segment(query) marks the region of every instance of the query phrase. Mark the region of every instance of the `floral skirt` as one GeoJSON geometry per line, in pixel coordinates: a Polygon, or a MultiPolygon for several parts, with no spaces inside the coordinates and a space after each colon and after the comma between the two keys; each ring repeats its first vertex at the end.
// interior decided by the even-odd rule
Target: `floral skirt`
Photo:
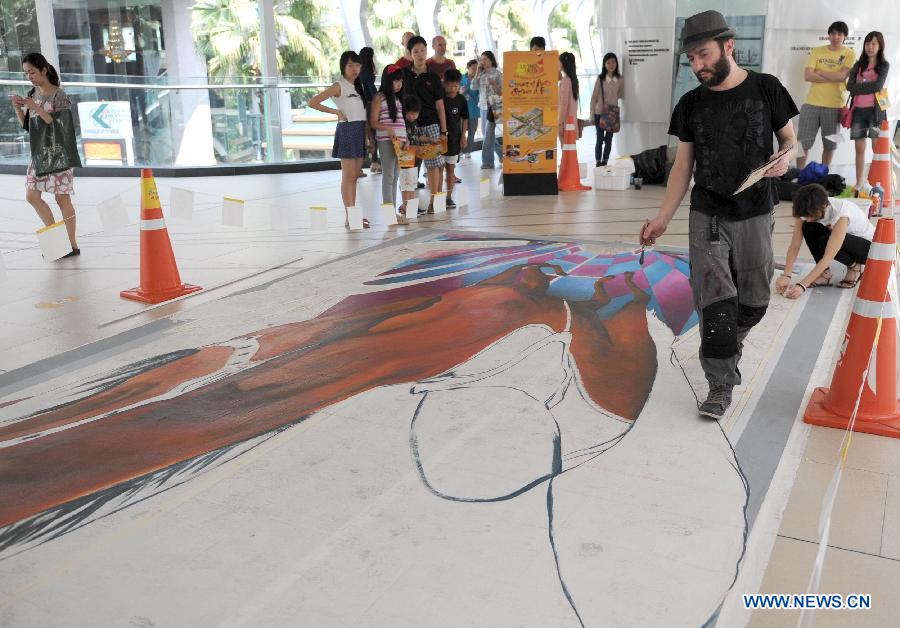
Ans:
{"type": "Polygon", "coordinates": [[[35,174],[33,162],[29,164],[26,176],[26,189],[57,194],[74,194],[74,169],[70,169],[40,177],[35,174]]]}

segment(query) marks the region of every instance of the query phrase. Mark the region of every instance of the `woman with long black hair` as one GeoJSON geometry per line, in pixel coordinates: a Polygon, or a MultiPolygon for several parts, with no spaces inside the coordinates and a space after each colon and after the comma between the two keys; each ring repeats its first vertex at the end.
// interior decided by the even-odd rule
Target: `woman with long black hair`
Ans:
{"type": "MultiPolygon", "coordinates": [[[[393,145],[394,139],[405,141],[407,136],[402,100],[403,88],[403,69],[396,64],[386,66],[382,74],[380,87],[370,107],[369,125],[373,128],[383,162],[382,195],[382,204],[390,204],[396,209],[396,195],[400,172],[398,161],[393,145]]],[[[405,224],[405,207],[400,213],[399,224],[405,224]]]]}
{"type": "MultiPolygon", "coordinates": [[[[55,69],[41,53],[29,53],[23,59],[22,66],[26,77],[34,86],[26,97],[12,95],[10,99],[20,124],[33,136],[39,132],[40,123],[49,125],[54,123],[54,115],[69,109],[71,105],[70,99],[60,87],[60,77],[55,69]]],[[[76,218],[71,196],[74,192],[74,167],[39,176],[35,163],[35,155],[33,150],[26,176],[26,199],[34,208],[46,227],[55,223],[51,209],[42,196],[43,192],[52,193],[61,210],[72,249],[65,257],[76,256],[81,253],[76,241],[76,218]]],[[[70,124],[65,127],[71,136],[62,141],[75,147],[74,127],[70,124]]],[[[72,148],[75,153],[69,161],[78,161],[71,166],[81,166],[76,153],[72,148]]]]}
{"type": "Polygon", "coordinates": [[[590,110],[593,115],[596,132],[595,157],[597,167],[607,165],[610,155],[613,136],[619,129],[620,122],[619,113],[619,100],[624,98],[624,81],[619,71],[619,66],[617,56],[611,52],[605,55],[603,59],[603,67],[595,83],[590,105],[590,110]]]}
{"type": "Polygon", "coordinates": [[[562,72],[562,76],[559,82],[558,96],[559,140],[563,143],[565,127],[570,116],[575,120],[577,126],[578,112],[579,81],[577,75],[575,57],[571,52],[564,52],[558,56],[562,72]]]}
{"type": "MultiPolygon", "coordinates": [[[[332,153],[332,157],[340,159],[342,172],[341,193],[346,215],[345,227],[349,227],[349,214],[346,209],[356,205],[356,186],[365,152],[366,112],[363,89],[359,77],[361,67],[360,56],[355,51],[345,51],[341,56],[339,62],[341,78],[330,87],[315,95],[309,102],[310,107],[319,111],[332,114],[338,117],[332,153]],[[336,109],[321,104],[329,97],[337,105],[336,109]]],[[[364,218],[364,227],[368,227],[370,223],[364,218]]]]}
{"type": "MultiPolygon", "coordinates": [[[[887,113],[877,105],[875,94],[884,87],[890,66],[885,58],[884,49],[884,39],[881,32],[873,31],[865,36],[863,52],[848,74],[847,88],[851,95],[852,120],[850,137],[855,143],[856,158],[855,162],[857,189],[863,184],[866,152],[866,139],[871,138],[873,148],[882,121],[887,118],[887,113]]],[[[881,183],[890,185],[890,181],[881,183]]]]}
{"type": "MultiPolygon", "coordinates": [[[[376,93],[375,79],[377,72],[374,60],[374,50],[370,47],[363,47],[359,53],[361,64],[361,70],[359,76],[363,89],[363,94],[368,114],[376,93]]],[[[369,148],[371,163],[370,171],[374,174],[382,172],[377,143],[375,139],[373,129],[368,126],[366,137],[369,148]]],[[[364,172],[361,176],[365,176],[364,172]]]]}

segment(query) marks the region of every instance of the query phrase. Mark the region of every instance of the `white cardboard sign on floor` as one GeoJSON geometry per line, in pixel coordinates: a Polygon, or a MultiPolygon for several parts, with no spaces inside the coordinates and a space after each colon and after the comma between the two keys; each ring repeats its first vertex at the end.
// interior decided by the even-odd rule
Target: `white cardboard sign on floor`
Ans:
{"type": "Polygon", "coordinates": [[[347,214],[347,218],[350,230],[359,230],[363,229],[363,219],[362,208],[354,206],[346,208],[347,214]]]}
{"type": "Polygon", "coordinates": [[[327,228],[327,207],[315,206],[310,207],[310,226],[313,231],[325,231],[327,228]]]}
{"type": "Polygon", "coordinates": [[[41,228],[36,232],[43,256],[46,261],[54,261],[61,258],[72,251],[64,221],[60,221],[52,225],[41,228]]]}
{"type": "Polygon", "coordinates": [[[397,217],[395,208],[392,203],[381,204],[381,209],[382,219],[383,223],[387,225],[392,225],[397,224],[397,217]]]}
{"type": "Polygon", "coordinates": [[[480,198],[487,198],[490,194],[490,182],[489,178],[482,178],[480,181],[480,198]]]}
{"type": "Polygon", "coordinates": [[[434,214],[446,213],[446,203],[447,197],[445,192],[438,192],[434,194],[433,201],[434,214]]]}
{"type": "Polygon", "coordinates": [[[226,226],[243,227],[244,223],[244,208],[245,202],[239,199],[224,197],[222,207],[222,224],[226,226]]]}
{"type": "Polygon", "coordinates": [[[466,189],[462,185],[458,185],[454,187],[453,194],[453,199],[456,204],[457,209],[461,209],[467,204],[467,200],[468,194],[466,189]]]}
{"type": "Polygon", "coordinates": [[[194,197],[193,191],[174,187],[171,190],[171,212],[172,217],[178,220],[191,221],[193,217],[194,197]]]}
{"type": "Polygon", "coordinates": [[[418,207],[419,199],[415,197],[406,201],[406,213],[407,219],[412,221],[417,219],[418,207]]]}
{"type": "Polygon", "coordinates": [[[287,208],[283,207],[271,206],[269,208],[270,226],[272,230],[279,231],[288,231],[290,228],[290,217],[287,208]]]}
{"type": "Polygon", "coordinates": [[[128,216],[124,201],[119,194],[98,204],[98,212],[102,227],[105,232],[114,232],[130,225],[131,222],[128,216]]]}

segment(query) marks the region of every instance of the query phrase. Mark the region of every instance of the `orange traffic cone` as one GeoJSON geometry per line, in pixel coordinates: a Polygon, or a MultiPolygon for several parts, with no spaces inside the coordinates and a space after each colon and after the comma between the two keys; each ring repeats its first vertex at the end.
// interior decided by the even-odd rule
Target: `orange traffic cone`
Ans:
{"type": "Polygon", "coordinates": [[[813,394],[803,420],[811,424],[846,429],[859,400],[853,431],[900,438],[900,407],[896,387],[897,292],[894,264],[896,253],[895,220],[883,217],[878,222],[863,276],[845,335],[830,389],[817,388],[813,394]]]}
{"type": "Polygon", "coordinates": [[[569,116],[566,123],[564,134],[564,138],[561,163],[558,181],[558,189],[561,191],[579,191],[590,190],[591,187],[582,185],[580,178],[576,146],[577,137],[576,124],[573,116],[569,116]]]}
{"type": "Polygon", "coordinates": [[[875,143],[874,152],[868,175],[868,183],[873,186],[878,182],[884,191],[882,207],[893,207],[891,159],[891,143],[889,122],[885,119],[881,124],[878,137],[875,143]]]}
{"type": "Polygon", "coordinates": [[[120,292],[120,297],[153,304],[173,299],[202,289],[201,287],[182,283],[180,277],[165,223],[156,185],[151,169],[141,169],[141,226],[140,249],[141,256],[140,287],[120,292]]]}

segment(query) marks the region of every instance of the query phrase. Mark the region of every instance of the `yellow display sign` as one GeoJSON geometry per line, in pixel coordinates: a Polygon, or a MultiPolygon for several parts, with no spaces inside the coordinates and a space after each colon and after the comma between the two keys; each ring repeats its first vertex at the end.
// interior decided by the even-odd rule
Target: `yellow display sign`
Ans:
{"type": "Polygon", "coordinates": [[[555,173],[557,162],[559,60],[557,51],[518,51],[504,53],[503,112],[503,174],[555,173]]]}

